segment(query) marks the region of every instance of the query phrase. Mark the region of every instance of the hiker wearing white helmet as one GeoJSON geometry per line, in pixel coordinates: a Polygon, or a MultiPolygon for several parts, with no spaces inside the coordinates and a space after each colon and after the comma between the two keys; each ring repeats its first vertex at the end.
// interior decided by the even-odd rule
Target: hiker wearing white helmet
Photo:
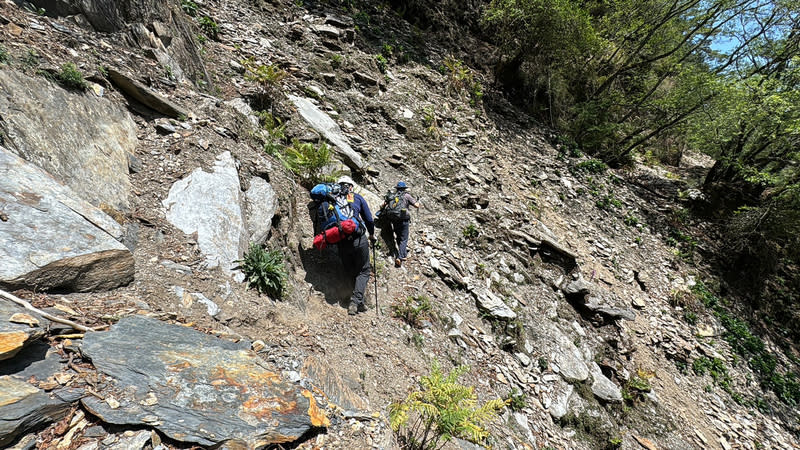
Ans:
{"type": "Polygon", "coordinates": [[[395,187],[394,191],[390,191],[386,194],[384,202],[381,208],[380,215],[382,219],[386,219],[386,222],[394,237],[397,245],[395,259],[395,266],[400,267],[407,257],[407,246],[409,238],[410,219],[409,206],[414,206],[416,209],[424,206],[407,191],[408,185],[403,181],[399,181],[395,187]]]}
{"type": "Polygon", "coordinates": [[[371,269],[369,257],[369,243],[375,241],[373,216],[365,199],[359,194],[353,193],[354,182],[350,176],[342,176],[337,181],[340,187],[339,198],[346,202],[347,206],[352,209],[352,216],[363,223],[369,234],[369,242],[362,230],[360,235],[354,236],[350,239],[344,239],[338,242],[338,254],[347,273],[356,280],[347,313],[351,315],[367,311],[365,300],[365,292],[371,269]]]}

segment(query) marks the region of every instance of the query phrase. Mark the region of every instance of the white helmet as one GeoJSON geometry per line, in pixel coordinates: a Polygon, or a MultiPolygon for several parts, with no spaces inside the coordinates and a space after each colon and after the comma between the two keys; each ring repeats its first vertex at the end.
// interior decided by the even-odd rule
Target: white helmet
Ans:
{"type": "Polygon", "coordinates": [[[350,176],[345,175],[340,177],[339,177],[337,181],[338,184],[343,184],[345,183],[355,187],[355,183],[350,176]]]}

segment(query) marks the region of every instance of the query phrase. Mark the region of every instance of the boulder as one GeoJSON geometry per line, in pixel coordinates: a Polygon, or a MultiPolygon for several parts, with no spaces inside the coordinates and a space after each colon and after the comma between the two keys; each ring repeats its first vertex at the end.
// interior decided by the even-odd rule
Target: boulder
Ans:
{"type": "Polygon", "coordinates": [[[592,361],[589,366],[593,381],[591,388],[594,395],[600,399],[607,402],[622,402],[623,397],[622,396],[621,388],[615,384],[603,374],[598,364],[592,361]]]}
{"type": "Polygon", "coordinates": [[[44,323],[42,318],[8,301],[0,300],[0,360],[6,360],[13,357],[26,346],[42,337],[45,333],[43,327],[44,323]]]}
{"type": "Polygon", "coordinates": [[[4,448],[19,436],[31,430],[61,419],[66,416],[70,408],[70,404],[37,388],[25,381],[20,380],[10,376],[0,376],[0,447],[4,448]]]}
{"type": "Polygon", "coordinates": [[[246,208],[248,212],[246,216],[247,228],[250,235],[250,241],[258,244],[262,244],[267,240],[271,226],[273,217],[278,207],[278,197],[275,191],[267,181],[258,177],[253,177],[250,181],[250,187],[245,193],[246,208]]]}
{"type": "Polygon", "coordinates": [[[336,122],[328,115],[315,106],[309,99],[295,96],[289,94],[288,98],[295,106],[301,116],[305,120],[324,137],[334,145],[334,149],[343,158],[343,162],[354,171],[361,173],[365,172],[366,166],[360,155],[354,151],[348,142],[348,140],[336,122]]]}
{"type": "Polygon", "coordinates": [[[0,92],[13,93],[0,95],[0,127],[9,150],[24,159],[38,166],[72,189],[83,199],[96,206],[104,205],[119,210],[126,210],[130,207],[128,198],[131,186],[128,176],[128,155],[134,152],[137,144],[136,126],[129,113],[107,99],[66,90],[42,77],[33,78],[12,70],[2,69],[0,73],[0,92]]]}
{"type": "Polygon", "coordinates": [[[87,333],[82,350],[92,361],[98,371],[112,379],[100,392],[105,401],[93,396],[83,397],[82,402],[86,409],[107,423],[154,427],[175,441],[206,446],[216,446],[236,440],[249,448],[260,448],[267,445],[293,442],[312,428],[328,426],[328,420],[309,391],[297,385],[286,383],[244,342],[235,343],[210,336],[184,326],[172,325],[142,316],[125,317],[107,332],[87,333]]]}
{"type": "Polygon", "coordinates": [[[64,289],[81,292],[108,290],[130,283],[134,276],[134,259],[129,250],[117,240],[123,236],[123,228],[106,214],[79,198],[75,192],[58,182],[42,170],[0,147],[0,203],[3,209],[3,218],[0,222],[0,259],[0,286],[9,289],[26,288],[40,290],[64,289]]]}
{"type": "Polygon", "coordinates": [[[218,156],[211,173],[198,168],[185,178],[173,184],[166,199],[161,202],[166,209],[166,217],[174,226],[188,235],[197,232],[197,242],[201,252],[205,255],[205,267],[210,268],[220,268],[240,282],[245,276],[233,268],[237,265],[235,261],[240,259],[247,249],[248,239],[241,206],[242,197],[236,165],[230,152],[224,152],[218,156]]]}
{"type": "Polygon", "coordinates": [[[471,291],[476,300],[477,306],[485,313],[494,318],[506,320],[514,320],[518,315],[509,307],[505,303],[502,299],[487,289],[481,287],[477,287],[471,291]]]}

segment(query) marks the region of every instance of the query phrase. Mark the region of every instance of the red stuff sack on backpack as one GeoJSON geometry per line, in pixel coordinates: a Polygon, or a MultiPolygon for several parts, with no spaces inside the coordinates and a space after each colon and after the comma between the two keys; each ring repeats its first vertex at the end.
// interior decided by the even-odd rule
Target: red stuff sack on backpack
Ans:
{"type": "Polygon", "coordinates": [[[328,229],[316,236],[315,235],[313,246],[319,250],[324,249],[328,244],[332,244],[337,243],[343,238],[343,235],[339,233],[339,227],[333,227],[328,229]]]}
{"type": "Polygon", "coordinates": [[[342,230],[345,235],[350,235],[356,232],[358,228],[358,226],[356,222],[352,219],[348,219],[341,222],[341,226],[342,230]]]}

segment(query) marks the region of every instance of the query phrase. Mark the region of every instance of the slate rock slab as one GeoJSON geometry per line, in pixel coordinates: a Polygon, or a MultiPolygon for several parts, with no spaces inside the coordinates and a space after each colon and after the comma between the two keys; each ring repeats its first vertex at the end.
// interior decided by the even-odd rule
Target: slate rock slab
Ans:
{"type": "Polygon", "coordinates": [[[128,175],[128,155],[134,152],[138,141],[136,125],[128,112],[105,98],[68,91],[42,77],[31,77],[12,70],[0,70],[0,130],[5,133],[6,146],[17,155],[43,169],[60,181],[70,186],[80,197],[96,206],[103,204],[119,210],[128,210],[131,185],[128,175]]]}
{"type": "Polygon", "coordinates": [[[44,335],[45,331],[42,326],[46,323],[42,318],[8,301],[0,299],[0,361],[12,358],[14,356],[27,345],[36,341],[44,335]],[[18,323],[22,315],[26,315],[30,320],[26,320],[30,324],[22,323],[18,323]]]}
{"type": "Polygon", "coordinates": [[[135,316],[124,318],[107,332],[94,332],[86,335],[82,349],[100,372],[112,378],[113,382],[100,392],[106,401],[93,397],[82,398],[83,405],[107,424],[152,426],[174,440],[206,446],[213,446],[229,441],[243,442],[254,448],[295,441],[310,428],[328,426],[328,420],[308,390],[283,381],[244,343],[225,341],[186,327],[167,324],[151,318],[135,316]]]}
{"type": "Polygon", "coordinates": [[[313,104],[309,99],[295,96],[289,94],[288,98],[295,106],[300,114],[310,125],[335,146],[335,149],[343,159],[343,162],[352,169],[359,172],[364,172],[365,168],[365,164],[361,157],[350,145],[347,138],[338,125],[332,118],[313,104]]]}
{"type": "Polygon", "coordinates": [[[0,203],[3,209],[4,220],[0,221],[0,286],[9,289],[27,288],[39,290],[61,289],[81,292],[107,290],[128,284],[134,277],[134,260],[130,251],[116,239],[123,236],[123,228],[106,214],[78,197],[76,193],[39,168],[31,164],[0,146],[0,203]]]}
{"type": "Polygon", "coordinates": [[[166,199],[161,202],[166,209],[166,217],[174,226],[187,234],[197,233],[198,246],[206,258],[205,265],[208,269],[219,267],[238,281],[243,281],[244,275],[234,269],[238,265],[234,262],[241,258],[247,249],[248,237],[242,210],[242,195],[235,162],[230,152],[225,152],[217,156],[212,172],[207,172],[200,168],[195,169],[191,174],[173,184],[166,199]]]}
{"type": "Polygon", "coordinates": [[[122,91],[128,96],[150,108],[167,116],[174,118],[187,117],[189,112],[179,105],[169,100],[121,71],[109,68],[108,71],[111,81],[122,91]]]}
{"type": "Polygon", "coordinates": [[[33,429],[61,419],[66,415],[70,407],[70,403],[50,395],[26,382],[9,376],[0,376],[0,447],[4,448],[19,436],[33,429]]]}

